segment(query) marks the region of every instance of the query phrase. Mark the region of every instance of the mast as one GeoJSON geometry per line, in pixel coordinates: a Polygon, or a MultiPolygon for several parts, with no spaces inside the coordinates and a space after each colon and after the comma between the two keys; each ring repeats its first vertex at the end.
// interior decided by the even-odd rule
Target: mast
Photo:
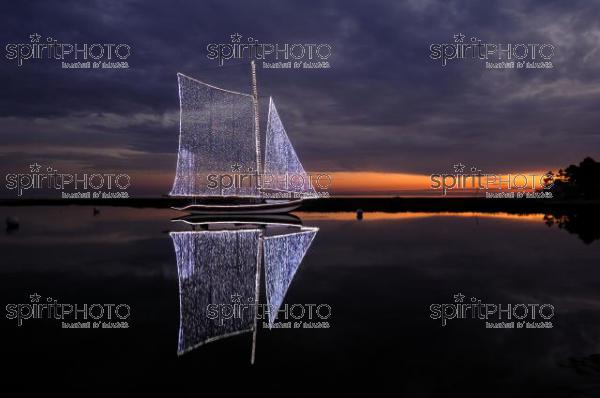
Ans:
{"type": "Polygon", "coordinates": [[[257,87],[256,68],[255,61],[251,59],[251,70],[252,92],[254,112],[254,124],[256,147],[257,165],[257,182],[260,188],[259,178],[262,171],[261,162],[260,138],[259,121],[259,113],[258,98],[257,87]]]}

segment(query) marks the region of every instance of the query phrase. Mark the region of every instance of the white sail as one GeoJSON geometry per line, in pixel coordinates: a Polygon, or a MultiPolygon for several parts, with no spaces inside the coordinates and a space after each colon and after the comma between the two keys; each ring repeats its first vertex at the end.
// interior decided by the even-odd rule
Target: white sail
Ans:
{"type": "Polygon", "coordinates": [[[255,305],[258,256],[260,240],[260,230],[256,229],[247,230],[170,232],[175,247],[179,279],[180,319],[178,346],[178,353],[182,354],[200,345],[225,337],[254,330],[256,311],[255,305]]]}
{"type": "Polygon", "coordinates": [[[303,258],[317,233],[318,228],[310,228],[306,227],[300,232],[268,237],[264,237],[264,258],[265,274],[266,296],[268,308],[269,320],[269,326],[272,327],[285,296],[295,274],[303,258]]]}
{"type": "Polygon", "coordinates": [[[305,171],[286,133],[275,106],[274,101],[270,97],[266,136],[265,153],[264,173],[262,181],[262,188],[266,190],[273,190],[297,193],[301,196],[313,196],[315,192],[309,177],[305,171]]]}
{"type": "Polygon", "coordinates": [[[251,95],[221,89],[196,80],[182,74],[178,74],[180,105],[180,130],[178,160],[175,179],[170,195],[175,196],[240,196],[259,197],[257,178],[258,162],[255,117],[254,99],[251,95]]]}

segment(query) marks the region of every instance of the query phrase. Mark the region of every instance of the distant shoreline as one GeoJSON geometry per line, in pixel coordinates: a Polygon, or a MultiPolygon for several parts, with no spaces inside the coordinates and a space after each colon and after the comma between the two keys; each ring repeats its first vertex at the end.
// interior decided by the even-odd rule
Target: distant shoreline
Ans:
{"type": "MultiPolygon", "coordinates": [[[[452,211],[459,212],[473,211],[488,212],[529,213],[534,212],[579,211],[600,210],[600,200],[594,200],[514,199],[456,198],[419,198],[411,197],[407,198],[393,197],[384,198],[380,197],[334,197],[330,198],[308,200],[303,203],[299,211],[306,212],[343,212],[360,210],[372,212],[408,212],[417,211],[440,212],[452,211]]],[[[190,203],[186,200],[171,198],[133,198],[129,199],[0,199],[0,207],[57,206],[98,206],[148,208],[168,208],[190,203]]]]}

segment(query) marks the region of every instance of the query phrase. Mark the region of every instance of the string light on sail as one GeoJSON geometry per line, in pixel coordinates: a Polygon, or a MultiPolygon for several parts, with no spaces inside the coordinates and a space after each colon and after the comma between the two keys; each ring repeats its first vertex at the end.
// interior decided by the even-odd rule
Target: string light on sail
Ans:
{"type": "Polygon", "coordinates": [[[178,73],[180,108],[180,129],[178,159],[175,179],[170,195],[175,196],[221,196],[260,197],[257,184],[235,184],[230,187],[212,186],[209,182],[209,175],[231,175],[231,165],[236,164],[241,165],[242,170],[257,170],[257,155],[255,133],[255,112],[252,95],[221,89],[178,73]]]}
{"type": "Polygon", "coordinates": [[[265,165],[264,168],[265,177],[263,181],[264,188],[290,192],[310,194],[315,194],[315,190],[311,184],[310,179],[303,167],[291,143],[275,106],[274,101],[270,97],[266,137],[265,165]]]}
{"type": "Polygon", "coordinates": [[[175,178],[170,195],[184,197],[244,197],[253,199],[244,203],[252,205],[257,197],[264,200],[276,198],[297,199],[317,196],[311,180],[302,165],[283,126],[273,100],[269,100],[269,111],[263,152],[259,134],[256,78],[254,66],[252,70],[253,95],[222,89],[178,73],[180,108],[180,128],[178,158],[175,178]],[[265,157],[264,170],[261,160],[262,151],[265,157]]]}

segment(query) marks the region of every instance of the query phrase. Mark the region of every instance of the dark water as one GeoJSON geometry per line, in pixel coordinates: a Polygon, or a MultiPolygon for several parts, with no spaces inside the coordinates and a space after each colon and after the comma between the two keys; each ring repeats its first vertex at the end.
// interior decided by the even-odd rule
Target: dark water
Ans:
{"type": "Polygon", "coordinates": [[[320,228],[285,297],[285,303],[327,303],[332,310],[328,328],[258,330],[255,365],[250,364],[252,334],[243,334],[209,343],[178,357],[179,289],[176,257],[168,231],[191,229],[187,225],[168,221],[177,214],[168,210],[104,208],[95,217],[89,207],[51,207],[47,208],[2,208],[0,216],[17,215],[21,222],[19,229],[1,234],[0,294],[2,301],[2,333],[3,385],[24,394],[54,391],[66,396],[128,396],[161,391],[169,396],[292,395],[364,395],[391,391],[413,397],[450,395],[475,396],[600,396],[600,240],[581,239],[575,231],[547,225],[542,214],[521,216],[470,214],[365,214],[365,220],[356,221],[353,214],[299,214],[305,225],[320,228]],[[66,303],[126,303],[131,309],[127,329],[62,329],[59,321],[51,319],[26,319],[20,327],[15,319],[7,319],[7,303],[31,303],[29,295],[34,293],[66,303]],[[488,329],[483,319],[450,319],[445,327],[440,320],[430,318],[433,303],[453,303],[457,293],[489,303],[547,303],[553,306],[552,328],[522,329],[488,329]]]}

